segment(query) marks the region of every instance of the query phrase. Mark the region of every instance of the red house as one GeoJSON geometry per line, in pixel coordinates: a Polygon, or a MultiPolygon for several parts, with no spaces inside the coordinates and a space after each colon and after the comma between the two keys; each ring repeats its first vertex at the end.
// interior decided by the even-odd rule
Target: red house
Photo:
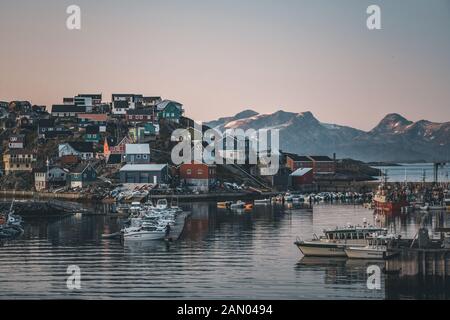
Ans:
{"type": "Polygon", "coordinates": [[[124,154],[125,152],[125,148],[126,144],[131,144],[133,143],[131,139],[127,136],[125,136],[119,143],[115,138],[111,137],[109,137],[105,138],[104,145],[104,154],[105,158],[108,158],[110,154],[124,154]]]}
{"type": "Polygon", "coordinates": [[[199,163],[193,163],[191,164],[182,164],[180,167],[180,177],[182,184],[192,190],[199,191],[207,192],[212,184],[214,184],[216,180],[216,166],[199,163]]]}
{"type": "Polygon", "coordinates": [[[291,186],[295,189],[297,189],[302,186],[306,185],[310,185],[313,183],[314,177],[314,173],[312,168],[301,168],[303,169],[298,169],[292,173],[290,175],[290,182],[291,186]]]}
{"type": "Polygon", "coordinates": [[[147,109],[129,109],[126,114],[126,119],[128,123],[142,123],[153,122],[155,113],[151,110],[147,109]]]}

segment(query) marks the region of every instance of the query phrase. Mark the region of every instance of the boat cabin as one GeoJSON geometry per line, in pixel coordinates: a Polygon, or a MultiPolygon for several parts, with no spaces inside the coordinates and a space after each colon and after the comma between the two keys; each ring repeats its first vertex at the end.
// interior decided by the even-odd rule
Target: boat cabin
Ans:
{"type": "Polygon", "coordinates": [[[384,228],[368,227],[356,227],[352,228],[347,228],[331,230],[325,230],[324,232],[326,239],[331,240],[357,240],[361,239],[362,240],[372,238],[374,234],[384,234],[388,231],[384,228]]]}

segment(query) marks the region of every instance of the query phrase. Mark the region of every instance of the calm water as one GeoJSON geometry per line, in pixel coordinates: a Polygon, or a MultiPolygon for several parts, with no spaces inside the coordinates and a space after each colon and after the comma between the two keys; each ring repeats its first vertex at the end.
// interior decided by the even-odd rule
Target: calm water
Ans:
{"type": "Polygon", "coordinates": [[[349,205],[316,205],[313,210],[300,209],[288,210],[280,206],[257,207],[252,213],[234,214],[230,212],[217,210],[213,204],[190,204],[193,215],[187,224],[183,238],[176,243],[168,244],[162,242],[138,243],[124,246],[115,240],[101,240],[101,234],[119,230],[116,219],[103,216],[75,216],[58,221],[28,221],[24,235],[21,239],[2,244],[0,252],[0,298],[82,298],[86,299],[131,298],[176,298],[193,299],[197,298],[260,299],[357,299],[382,299],[386,297],[397,297],[396,293],[386,292],[384,278],[381,290],[368,290],[366,284],[366,269],[369,262],[343,259],[301,259],[301,253],[293,244],[297,236],[310,239],[313,233],[321,234],[322,229],[350,223],[359,224],[365,218],[370,222],[386,225],[392,230],[411,237],[416,233],[418,223],[423,220],[426,225],[432,227],[442,220],[444,225],[450,225],[445,214],[429,215],[423,218],[421,214],[387,219],[374,217],[372,212],[359,206],[349,205]],[[71,291],[66,288],[67,270],[68,265],[78,265],[81,269],[81,290],[71,291]]]}
{"type": "MultiPolygon", "coordinates": [[[[387,172],[388,181],[393,182],[404,182],[405,180],[409,182],[422,182],[425,177],[425,182],[434,182],[434,172],[432,163],[420,163],[418,164],[400,164],[400,166],[378,166],[374,167],[387,172]]],[[[450,165],[447,164],[446,166],[439,168],[438,175],[438,182],[450,182],[450,165]]]]}

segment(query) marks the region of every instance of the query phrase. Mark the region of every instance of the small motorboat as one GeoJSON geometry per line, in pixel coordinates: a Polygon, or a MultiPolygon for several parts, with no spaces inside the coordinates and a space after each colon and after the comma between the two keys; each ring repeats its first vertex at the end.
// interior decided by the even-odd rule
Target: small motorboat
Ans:
{"type": "Polygon", "coordinates": [[[238,202],[233,203],[230,205],[230,209],[234,210],[235,209],[244,209],[245,207],[245,202],[244,202],[240,200],[236,201],[238,202]]]}
{"type": "Polygon", "coordinates": [[[165,237],[165,232],[163,228],[157,228],[159,227],[144,225],[144,224],[140,227],[134,227],[126,228],[122,229],[124,241],[138,241],[159,240],[163,240],[165,237]]]}
{"type": "Polygon", "coordinates": [[[231,201],[227,201],[223,202],[218,202],[217,204],[217,208],[223,209],[227,209],[230,208],[230,207],[232,203],[231,201]]]}
{"type": "Polygon", "coordinates": [[[254,204],[257,205],[270,204],[271,202],[271,200],[269,199],[256,199],[258,200],[254,200],[254,204]]]}
{"type": "Polygon", "coordinates": [[[157,201],[156,208],[158,210],[166,210],[168,207],[168,201],[165,199],[160,199],[157,201]]]}

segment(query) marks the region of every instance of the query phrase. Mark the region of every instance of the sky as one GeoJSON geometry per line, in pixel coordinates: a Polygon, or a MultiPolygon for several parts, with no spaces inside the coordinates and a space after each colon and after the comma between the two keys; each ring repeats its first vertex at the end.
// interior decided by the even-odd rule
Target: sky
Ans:
{"type": "Polygon", "coordinates": [[[388,113],[399,113],[411,120],[450,121],[450,0],[235,0],[69,0],[0,0],[0,101],[29,100],[36,104],[52,105],[62,102],[62,98],[80,93],[102,93],[105,100],[110,101],[112,93],[134,93],[160,96],[183,103],[188,117],[203,121],[233,115],[245,109],[252,109],[260,113],[270,113],[280,110],[296,112],[310,111],[321,121],[370,130],[388,113]],[[73,3],[81,7],[81,30],[67,30],[66,25],[66,8],[73,3]],[[382,30],[370,30],[366,27],[367,7],[373,4],[380,5],[382,30]]]}

